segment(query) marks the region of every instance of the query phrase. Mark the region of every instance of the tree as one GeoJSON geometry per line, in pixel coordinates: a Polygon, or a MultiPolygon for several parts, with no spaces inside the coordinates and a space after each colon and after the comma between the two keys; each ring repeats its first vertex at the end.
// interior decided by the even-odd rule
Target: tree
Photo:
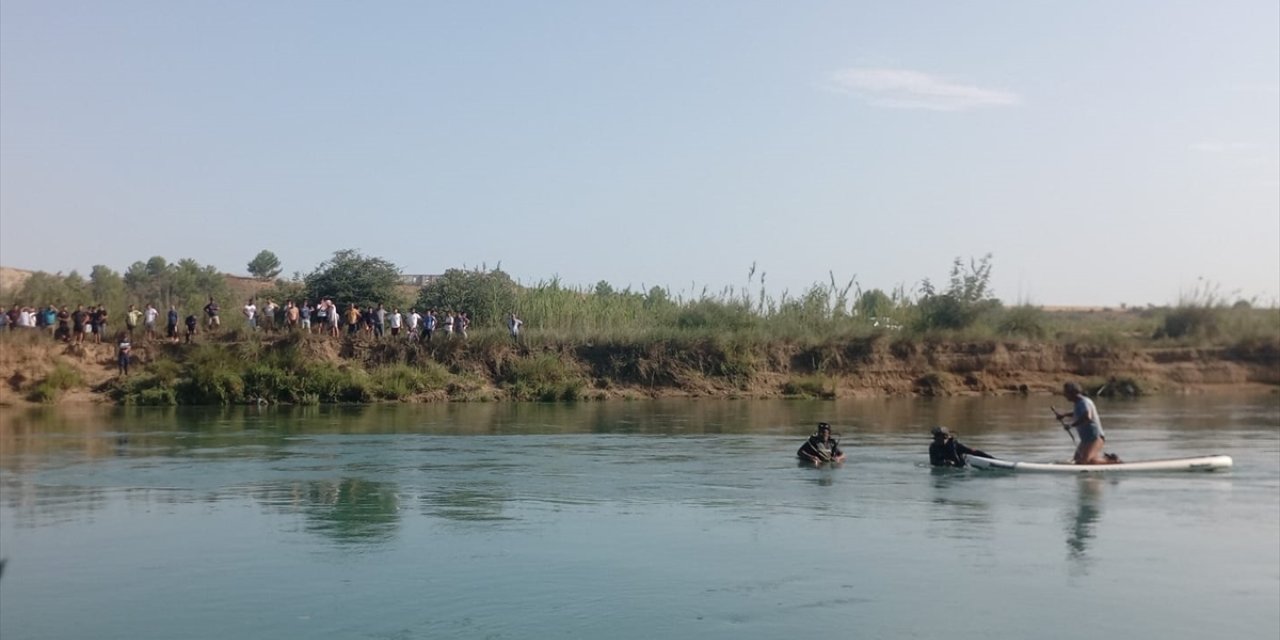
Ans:
{"type": "Polygon", "coordinates": [[[251,261],[247,264],[248,272],[255,277],[266,280],[274,278],[281,272],[281,263],[277,256],[271,251],[264,249],[251,261]]]}
{"type": "Polygon", "coordinates": [[[970,327],[983,313],[1001,308],[1001,303],[991,295],[990,287],[991,265],[991,253],[978,260],[970,260],[968,266],[958,257],[953,262],[947,291],[938,291],[928,279],[924,280],[921,285],[923,295],[917,304],[916,328],[920,330],[955,330],[970,327]]]}
{"type": "Polygon", "coordinates": [[[518,286],[509,275],[496,268],[490,271],[483,270],[449,269],[441,276],[421,289],[417,302],[421,308],[450,309],[467,312],[475,326],[500,322],[505,315],[514,311],[518,286]]]}
{"type": "Polygon", "coordinates": [[[124,305],[125,297],[125,284],[119,273],[103,265],[94,265],[91,270],[89,288],[94,304],[104,304],[109,307],[119,309],[124,305]]]}
{"type": "Polygon", "coordinates": [[[880,289],[872,289],[862,293],[854,305],[858,315],[866,319],[875,318],[886,316],[894,309],[895,304],[891,297],[880,289]]]}
{"type": "Polygon", "coordinates": [[[341,306],[353,303],[363,306],[381,303],[387,305],[399,306],[401,299],[397,289],[400,278],[400,269],[393,263],[382,258],[365,256],[353,249],[336,251],[332,258],[322,263],[304,279],[306,297],[314,301],[328,296],[341,306]]]}

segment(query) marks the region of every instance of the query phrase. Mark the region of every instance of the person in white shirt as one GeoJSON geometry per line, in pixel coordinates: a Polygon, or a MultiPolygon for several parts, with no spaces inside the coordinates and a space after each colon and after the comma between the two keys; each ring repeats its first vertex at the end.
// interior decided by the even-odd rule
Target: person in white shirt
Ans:
{"type": "Polygon", "coordinates": [[[393,337],[399,335],[401,326],[404,318],[398,308],[393,308],[392,312],[388,317],[388,322],[391,334],[393,337]]]}
{"type": "Polygon", "coordinates": [[[407,317],[407,336],[412,339],[417,337],[419,325],[421,320],[421,315],[415,311],[417,309],[411,309],[409,314],[407,317]]]}
{"type": "Polygon", "coordinates": [[[519,341],[520,330],[523,323],[514,313],[510,313],[507,322],[511,338],[515,341],[519,341]]]}
{"type": "Polygon", "coordinates": [[[246,319],[248,325],[251,330],[257,330],[257,325],[256,319],[257,313],[257,308],[252,299],[250,299],[243,308],[242,312],[246,319]]]}
{"type": "Polygon", "coordinates": [[[145,334],[148,341],[155,339],[155,326],[158,315],[158,311],[153,304],[149,303],[144,313],[144,322],[145,334]]]}

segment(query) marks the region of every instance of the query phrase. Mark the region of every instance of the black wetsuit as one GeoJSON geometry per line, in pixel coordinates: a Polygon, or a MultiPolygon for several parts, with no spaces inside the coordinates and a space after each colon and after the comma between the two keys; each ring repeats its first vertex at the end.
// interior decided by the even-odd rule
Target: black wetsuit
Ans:
{"type": "Polygon", "coordinates": [[[985,458],[992,458],[988,453],[967,447],[954,438],[949,438],[945,440],[934,440],[930,445],[929,450],[930,462],[932,466],[943,466],[962,467],[967,466],[963,455],[974,455],[985,458]]]}
{"type": "Polygon", "coordinates": [[[821,461],[828,461],[837,458],[843,454],[839,447],[837,442],[833,439],[829,439],[824,442],[818,435],[810,436],[797,452],[797,456],[805,460],[811,460],[811,456],[815,456],[821,461]]]}

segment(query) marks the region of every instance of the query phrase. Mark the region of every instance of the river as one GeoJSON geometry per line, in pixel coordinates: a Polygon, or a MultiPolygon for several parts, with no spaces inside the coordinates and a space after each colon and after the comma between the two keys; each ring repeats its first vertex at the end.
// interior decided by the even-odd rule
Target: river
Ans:
{"type": "Polygon", "coordinates": [[[790,401],[680,400],[570,404],[495,403],[338,407],[149,410],[122,408],[0,409],[0,557],[8,558],[0,584],[0,637],[7,639],[475,638],[779,638],[799,634],[868,638],[1280,638],[1280,394],[1183,396],[1098,401],[1111,445],[1126,460],[1228,453],[1236,464],[1229,472],[1085,477],[929,469],[926,452],[929,427],[945,423],[967,444],[1010,459],[1053,460],[1070,456],[1071,440],[1053,421],[1044,397],[790,401]],[[839,469],[798,466],[793,453],[818,420],[832,422],[850,457],[839,469]]]}

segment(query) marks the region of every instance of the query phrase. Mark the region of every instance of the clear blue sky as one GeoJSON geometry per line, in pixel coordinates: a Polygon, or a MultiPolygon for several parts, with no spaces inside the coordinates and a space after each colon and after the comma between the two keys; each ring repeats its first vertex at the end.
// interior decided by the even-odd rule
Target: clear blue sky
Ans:
{"type": "Polygon", "coordinates": [[[463,2],[169,2],[4,0],[0,7],[0,264],[62,272],[99,263],[119,269],[147,256],[189,257],[238,274],[261,248],[275,251],[287,272],[308,272],[337,249],[357,248],[419,274],[496,262],[526,284],[558,275],[567,283],[696,288],[743,284],[754,261],[774,292],[855,276],[864,288],[914,287],[921,278],[944,280],[952,258],[994,254],[995,291],[1002,299],[1047,304],[1166,304],[1203,281],[1267,304],[1280,298],[1280,6],[1273,0],[1205,2],[463,2]]]}

